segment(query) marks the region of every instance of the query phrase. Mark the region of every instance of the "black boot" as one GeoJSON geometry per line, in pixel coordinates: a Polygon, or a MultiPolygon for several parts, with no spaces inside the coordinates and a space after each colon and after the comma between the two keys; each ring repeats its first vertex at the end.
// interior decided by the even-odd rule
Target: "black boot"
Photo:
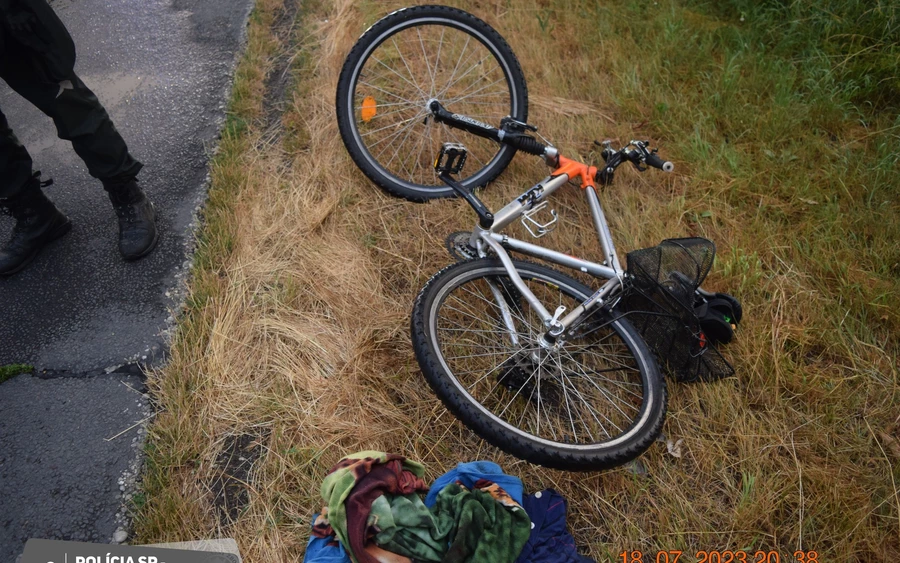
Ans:
{"type": "Polygon", "coordinates": [[[10,239],[0,250],[0,276],[7,276],[17,273],[26,267],[46,245],[68,233],[71,228],[71,222],[45,195],[40,188],[38,180],[34,179],[34,185],[29,185],[22,194],[13,199],[0,202],[0,208],[17,220],[10,239]]]}
{"type": "Polygon", "coordinates": [[[159,237],[155,222],[156,218],[155,208],[137,184],[135,179],[123,184],[104,184],[119,220],[119,250],[125,260],[136,260],[149,254],[155,248],[159,237]]]}

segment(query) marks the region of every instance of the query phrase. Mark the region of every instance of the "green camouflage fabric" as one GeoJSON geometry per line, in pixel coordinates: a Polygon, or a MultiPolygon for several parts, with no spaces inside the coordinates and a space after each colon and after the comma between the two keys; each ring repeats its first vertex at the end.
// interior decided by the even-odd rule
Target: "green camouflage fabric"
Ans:
{"type": "Polygon", "coordinates": [[[413,502],[407,498],[379,499],[373,505],[373,523],[379,531],[374,541],[387,551],[407,556],[415,561],[449,563],[511,563],[515,561],[530,536],[531,522],[525,510],[507,495],[503,489],[489,481],[482,480],[477,483],[475,489],[469,490],[459,484],[448,485],[438,495],[436,504],[429,511],[418,498],[413,502]],[[385,513],[386,507],[390,507],[390,514],[385,513]]]}
{"type": "Polygon", "coordinates": [[[354,563],[514,563],[530,535],[531,525],[527,512],[499,486],[491,481],[479,480],[471,491],[458,483],[447,486],[438,494],[436,504],[430,509],[425,506],[420,496],[429,490],[423,480],[424,466],[402,456],[373,451],[363,451],[344,458],[329,472],[320,489],[325,506],[313,525],[313,535],[322,538],[338,538],[354,563]]]}
{"type": "Polygon", "coordinates": [[[356,563],[376,563],[385,559],[375,545],[370,542],[369,531],[369,518],[374,500],[385,495],[408,495],[412,498],[418,498],[417,493],[425,493],[429,489],[423,480],[425,466],[401,456],[374,451],[364,451],[347,456],[332,469],[323,481],[320,491],[326,505],[313,527],[313,534],[319,537],[328,537],[332,530],[356,563]]]}

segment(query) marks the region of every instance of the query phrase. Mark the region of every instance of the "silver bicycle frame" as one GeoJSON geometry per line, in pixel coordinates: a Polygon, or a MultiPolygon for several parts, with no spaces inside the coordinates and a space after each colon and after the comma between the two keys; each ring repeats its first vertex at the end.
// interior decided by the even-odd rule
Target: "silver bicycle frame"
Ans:
{"type": "MultiPolygon", "coordinates": [[[[502,263],[514,285],[537,313],[552,335],[557,336],[573,325],[587,312],[596,306],[602,305],[613,292],[621,287],[624,271],[621,266],[613,243],[611,233],[594,187],[584,188],[589,207],[605,259],[603,263],[596,263],[542,247],[538,245],[512,238],[499,232],[527,212],[550,196],[554,192],[569,181],[568,174],[549,176],[493,215],[495,220],[489,230],[476,226],[470,242],[482,257],[486,256],[488,248],[495,253],[502,263]],[[593,276],[609,280],[586,300],[561,319],[555,319],[562,311],[550,313],[529,289],[515,269],[510,256],[506,248],[568,268],[575,269],[593,276]]],[[[511,338],[516,339],[516,332],[511,320],[504,314],[504,321],[510,331],[511,338]]],[[[503,312],[507,306],[501,297],[497,303],[503,312]]]]}

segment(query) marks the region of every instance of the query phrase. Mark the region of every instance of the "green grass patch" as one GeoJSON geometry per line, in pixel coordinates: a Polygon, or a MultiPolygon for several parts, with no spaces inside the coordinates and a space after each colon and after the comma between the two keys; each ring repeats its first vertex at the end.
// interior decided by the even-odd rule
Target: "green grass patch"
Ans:
{"type": "Polygon", "coordinates": [[[0,384],[14,377],[19,375],[33,372],[33,366],[24,364],[8,364],[10,365],[0,366],[0,384]]]}
{"type": "Polygon", "coordinates": [[[801,70],[803,90],[815,96],[837,96],[847,99],[864,111],[896,111],[900,106],[900,27],[900,4],[892,0],[761,0],[728,0],[720,2],[696,0],[689,2],[705,12],[717,16],[739,30],[737,37],[763,50],[768,57],[787,59],[801,70]]]}

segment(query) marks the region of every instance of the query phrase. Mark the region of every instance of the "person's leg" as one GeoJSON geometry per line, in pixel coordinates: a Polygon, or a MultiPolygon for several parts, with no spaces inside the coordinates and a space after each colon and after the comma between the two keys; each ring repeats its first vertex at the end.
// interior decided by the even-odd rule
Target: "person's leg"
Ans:
{"type": "Polygon", "coordinates": [[[26,149],[19,141],[10,127],[2,111],[0,111],[0,200],[13,199],[18,196],[32,175],[32,158],[26,149]]]}
{"type": "Polygon", "coordinates": [[[66,234],[71,229],[71,222],[42,193],[38,172],[33,174],[31,157],[12,132],[4,115],[0,111],[0,211],[12,216],[16,222],[10,240],[0,247],[0,276],[8,276],[21,270],[50,242],[66,234]]]}
{"type": "Polygon", "coordinates": [[[6,70],[5,81],[16,91],[53,119],[60,138],[71,141],[75,150],[85,163],[90,174],[101,181],[109,195],[119,220],[120,231],[119,244],[120,251],[125,259],[132,260],[143,257],[154,249],[159,237],[155,224],[156,215],[152,204],[138,186],[136,177],[142,166],[129,152],[124,140],[116,129],[103,106],[89,88],[72,71],[70,79],[55,83],[35,71],[33,65],[11,63],[6,70]]]}
{"type": "Polygon", "coordinates": [[[0,276],[8,276],[21,270],[49,243],[67,233],[71,227],[69,219],[56,208],[42,192],[38,173],[32,173],[32,160],[26,149],[18,140],[11,129],[4,115],[0,111],[0,211],[13,217],[16,222],[10,240],[0,247],[0,276]]]}
{"type": "Polygon", "coordinates": [[[91,176],[101,180],[105,185],[126,183],[136,177],[142,166],[128,151],[126,143],[118,132],[105,109],[94,94],[73,72],[70,79],[59,83],[50,82],[22,65],[16,65],[5,78],[10,87],[54,120],[60,138],[71,141],[74,149],[85,163],[91,176]]]}

